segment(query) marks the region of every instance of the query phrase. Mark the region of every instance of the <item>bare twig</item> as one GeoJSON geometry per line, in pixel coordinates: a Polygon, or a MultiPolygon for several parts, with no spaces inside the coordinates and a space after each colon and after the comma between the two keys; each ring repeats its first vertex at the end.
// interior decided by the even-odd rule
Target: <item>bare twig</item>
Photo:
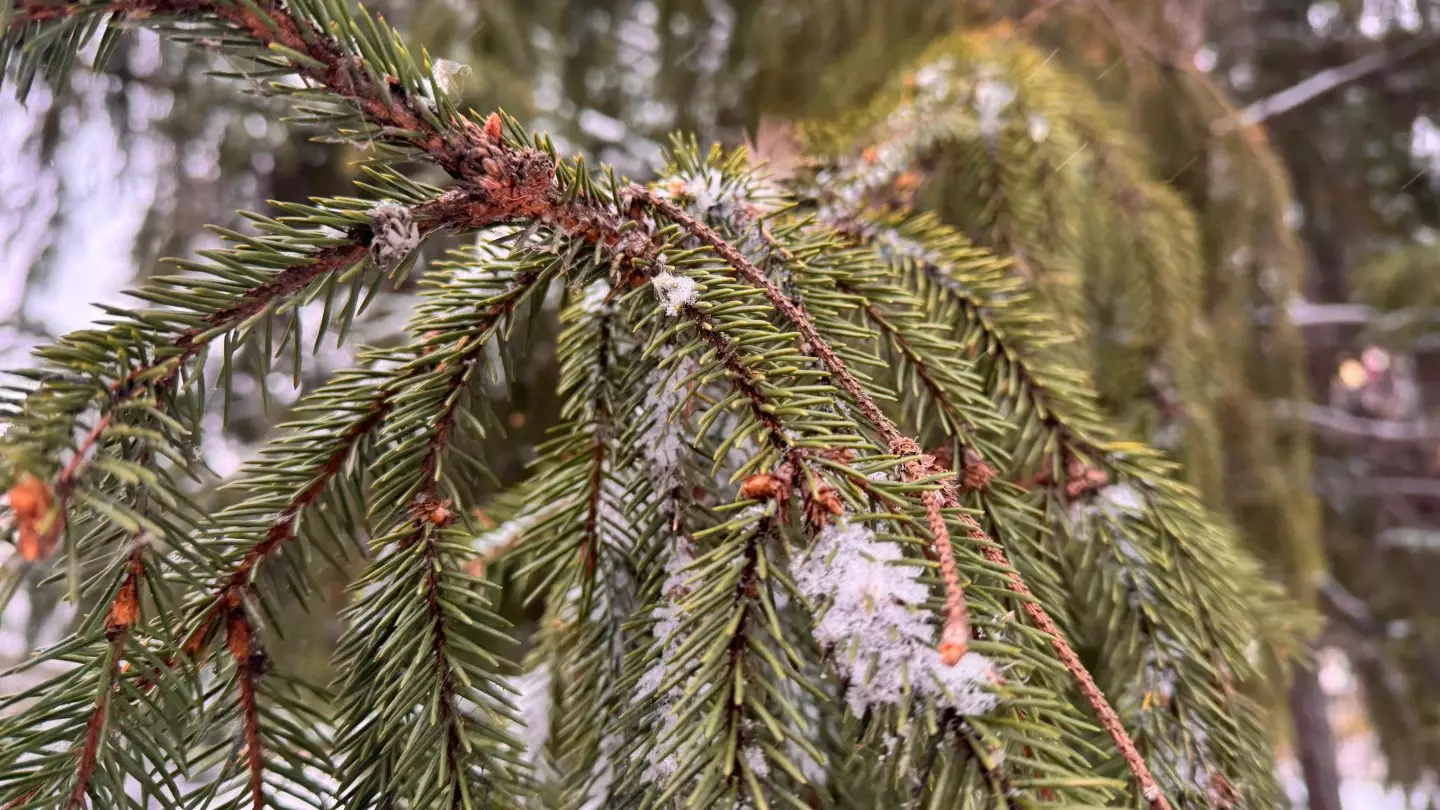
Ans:
{"type": "MultiPolygon", "coordinates": [[[[1363,304],[1323,304],[1304,301],[1297,301],[1285,308],[1292,323],[1299,327],[1346,325],[1373,326],[1377,331],[1384,332],[1397,330],[1417,323],[1440,323],[1440,310],[1428,308],[1402,309],[1388,312],[1363,304]]],[[[1257,318],[1265,323],[1273,322],[1274,314],[1270,311],[1262,311],[1257,318]]]]}
{"type": "Polygon", "coordinates": [[[1346,64],[1321,71],[1285,89],[1252,103],[1241,111],[1238,116],[1216,122],[1212,129],[1218,134],[1223,134],[1238,126],[1254,125],[1299,108],[1327,94],[1379,71],[1393,67],[1421,54],[1440,41],[1435,35],[1418,37],[1397,47],[1373,53],[1346,64]]]}
{"type": "Polygon", "coordinates": [[[1406,442],[1421,441],[1440,438],[1440,426],[1422,421],[1403,422],[1362,417],[1320,404],[1289,401],[1277,401],[1272,406],[1276,416],[1307,422],[1313,427],[1334,434],[1356,438],[1406,442]]]}

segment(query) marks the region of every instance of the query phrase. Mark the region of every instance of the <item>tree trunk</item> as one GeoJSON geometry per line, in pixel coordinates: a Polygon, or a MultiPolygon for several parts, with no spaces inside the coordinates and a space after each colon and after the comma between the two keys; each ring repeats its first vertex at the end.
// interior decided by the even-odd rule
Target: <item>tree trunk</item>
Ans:
{"type": "Polygon", "coordinates": [[[1340,797],[1335,740],[1326,709],[1326,697],[1320,686],[1318,676],[1315,670],[1296,667],[1293,677],[1290,698],[1296,756],[1301,766],[1308,796],[1308,810],[1343,810],[1340,797]]]}

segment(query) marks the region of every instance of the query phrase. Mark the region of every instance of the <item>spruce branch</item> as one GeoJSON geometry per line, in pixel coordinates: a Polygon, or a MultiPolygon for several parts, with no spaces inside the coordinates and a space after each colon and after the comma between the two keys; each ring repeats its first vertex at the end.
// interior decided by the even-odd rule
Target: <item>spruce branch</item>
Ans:
{"type": "Polygon", "coordinates": [[[558,261],[495,261],[492,269],[511,279],[499,292],[488,293],[456,266],[428,290],[409,329],[421,342],[419,355],[393,370],[396,406],[382,422],[378,439],[387,450],[372,462],[371,517],[387,526],[372,543],[380,552],[358,584],[362,593],[347,611],[349,620],[338,658],[345,671],[338,750],[344,754],[345,800],[362,803],[400,792],[420,803],[460,807],[477,799],[476,765],[487,764],[478,774],[487,792],[497,783],[512,784],[509,766],[495,758],[494,745],[509,745],[500,731],[470,715],[465,707],[474,704],[488,721],[507,714],[504,708],[484,709],[499,660],[464,636],[477,627],[500,636],[476,580],[463,573],[451,527],[466,510],[450,497],[444,467],[463,426],[473,380],[503,320],[559,270],[558,261]],[[400,702],[385,697],[388,679],[407,678],[419,692],[400,702]],[[417,750],[421,728],[426,739],[434,740],[438,761],[417,750]],[[404,614],[407,630],[402,637],[391,637],[398,612],[404,614]]]}
{"type": "MultiPolygon", "coordinates": [[[[119,377],[80,402],[71,402],[70,382],[42,382],[39,389],[27,397],[25,408],[35,414],[10,441],[30,449],[21,455],[21,464],[43,469],[48,455],[57,451],[56,444],[69,442],[68,432],[63,429],[85,405],[97,408],[93,423],[71,450],[71,456],[51,482],[22,477],[11,487],[12,500],[18,493],[47,507],[21,519],[20,532],[39,537],[33,557],[48,557],[65,524],[76,487],[117,426],[116,419],[120,412],[153,399],[155,408],[168,411],[174,397],[174,387],[190,363],[214,343],[318,284],[365,260],[374,233],[366,226],[355,226],[341,242],[312,252],[253,240],[220,263],[224,273],[232,272],[224,263],[253,258],[246,250],[287,258],[295,263],[249,285],[209,297],[201,304],[186,301],[188,312],[164,311],[173,323],[192,324],[167,335],[164,329],[159,330],[150,360],[135,364],[128,371],[114,348],[105,348],[102,356],[115,362],[118,367],[102,369],[119,377]],[[62,413],[53,414],[49,398],[62,413]]],[[[453,192],[406,209],[419,234],[488,224],[493,214],[488,205],[465,192],[453,192]]],[[[136,326],[154,335],[154,321],[141,314],[102,334],[107,343],[122,343],[136,326]]],[[[163,281],[136,294],[150,300],[167,300],[172,281],[163,281]]],[[[41,357],[63,368],[74,355],[73,351],[45,350],[41,357]]],[[[99,343],[90,335],[78,334],[68,339],[86,351],[99,343]]]]}
{"type": "Polygon", "coordinates": [[[263,791],[265,767],[264,754],[262,748],[258,702],[256,692],[256,682],[263,671],[265,658],[252,646],[254,630],[238,601],[231,606],[227,621],[226,641],[239,684],[239,701],[242,719],[241,725],[248,778],[248,786],[253,810],[262,810],[265,803],[263,791]]]}
{"type": "MultiPolygon", "coordinates": [[[[559,795],[564,806],[611,804],[641,781],[636,803],[784,800],[797,807],[843,799],[862,770],[891,772],[858,793],[878,797],[912,784],[918,798],[972,802],[984,794],[1017,808],[1029,788],[1043,801],[1098,806],[1125,783],[1095,775],[1115,766],[1059,685],[1073,679],[1151,810],[1170,808],[1148,767],[1154,763],[1179,802],[1197,795],[1174,774],[1181,766],[1147,697],[1134,741],[1099,687],[1115,667],[1087,670],[1051,612],[1102,589],[1096,608],[1141,634],[1140,651],[1167,653],[1171,620],[1183,646],[1214,647],[1215,662],[1187,665],[1171,720],[1185,738],[1194,712],[1204,733],[1231,706],[1234,612],[1204,603],[1253,582],[1243,565],[1232,589],[1211,580],[1229,562],[1227,541],[1147,452],[1109,442],[1085,378],[1056,367],[1044,311],[1019,294],[1037,283],[1012,273],[1010,287],[969,289],[934,240],[873,250],[904,228],[857,209],[857,239],[793,214],[775,237],[711,214],[718,197],[754,219],[785,209],[757,204],[732,160],[698,181],[695,207],[675,205],[660,187],[600,185],[581,159],[560,160],[544,136],[522,136],[515,121],[460,114],[384,23],[331,1],[129,0],[64,4],[18,1],[0,40],[0,64],[22,49],[20,67],[65,65],[66,49],[105,21],[147,19],[187,36],[217,33],[226,52],[301,81],[266,90],[299,103],[330,136],[367,139],[376,165],[419,156],[458,181],[450,192],[423,188],[386,168],[381,191],[406,205],[312,208],[298,227],[262,220],[261,263],[226,255],[246,269],[195,285],[204,307],[187,306],[183,280],[151,298],[168,307],[52,351],[48,361],[63,374],[104,366],[98,387],[62,386],[39,400],[68,426],[18,446],[51,455],[81,445],[56,478],[27,493],[31,545],[49,541],[51,502],[139,471],[99,453],[136,451],[113,437],[132,407],[164,421],[195,356],[182,336],[212,344],[296,303],[366,261],[392,272],[426,232],[485,228],[474,267],[432,270],[409,333],[417,355],[383,354],[384,372],[348,372],[301,403],[310,410],[241,480],[249,492],[208,531],[165,531],[191,595],[179,658],[196,663],[221,639],[234,675],[199,700],[238,725],[239,742],[206,800],[228,783],[256,808],[325,732],[289,734],[273,708],[262,635],[278,561],[307,556],[315,523],[337,538],[376,526],[373,562],[356,584],[336,662],[343,685],[338,716],[339,786],[304,787],[355,804],[470,807],[495,783],[525,804],[559,795]],[[522,300],[562,277],[586,296],[572,305],[586,325],[562,334],[562,435],[545,445],[521,515],[476,544],[455,466],[485,472],[466,445],[487,433],[475,384],[490,349],[513,359],[500,334],[522,300]],[[510,665],[477,638],[508,643],[477,577],[491,557],[513,546],[528,594],[548,602],[535,653],[553,679],[542,766],[528,785],[501,676],[510,665]],[[996,467],[1025,472],[1046,465],[1030,496],[1057,527],[1067,514],[1099,525],[1094,503],[1120,489],[1143,501],[1131,521],[1154,564],[1178,548],[1175,592],[1155,595],[1120,536],[1091,544],[1085,560],[1100,584],[1071,580],[1052,598],[1050,580],[1076,573],[1008,483],[990,487],[996,467]],[[804,680],[819,671],[839,676],[839,697],[851,706],[826,752],[811,707],[836,697],[804,680]],[[616,780],[624,752],[641,752],[651,765],[669,749],[674,767],[659,780],[635,772],[616,780]],[[875,684],[840,655],[846,645],[857,655],[894,663],[875,684]],[[889,624],[871,640],[840,624],[878,609],[889,624]],[[85,431],[65,406],[83,394],[103,403],[85,431]],[[631,601],[656,596],[654,621],[625,621],[631,601]],[[296,274],[294,288],[265,288],[256,268],[296,274]],[[927,454],[927,409],[951,440],[927,454]],[[330,251],[351,251],[307,279],[305,268],[330,251]],[[115,405],[109,378],[144,389],[115,405]],[[1213,539],[1220,562],[1206,568],[1195,552],[1213,539]],[[645,705],[612,711],[630,684],[645,705]],[[870,375],[895,364],[896,392],[870,375]],[[826,767],[834,795],[807,781],[826,767]],[[880,754],[879,734],[901,734],[880,754]]],[[[1053,259],[1023,243],[1035,211],[1002,178],[1000,236],[1038,273],[1053,259]]],[[[1250,731],[1243,717],[1213,736],[1226,765],[1251,752],[1230,742],[1250,731]]],[[[122,527],[131,514],[103,501],[71,517],[122,527]]],[[[192,445],[180,418],[149,441],[175,453],[192,445]]],[[[133,700],[140,721],[188,716],[194,706],[156,712],[133,700]]],[[[1173,278],[1141,296],[1170,307],[1173,278]]],[[[86,673],[119,695],[99,656],[86,673]]],[[[298,592],[311,586],[303,563],[286,572],[298,592]]],[[[77,714],[87,730],[97,707],[87,700],[77,714]]],[[[175,702],[181,688],[152,693],[175,702]]]]}
{"type": "Polygon", "coordinates": [[[378,428],[391,408],[394,389],[387,389],[365,409],[364,415],[345,430],[333,443],[332,448],[316,468],[304,471],[313,477],[305,487],[290,497],[262,537],[249,548],[209,598],[209,605],[181,647],[187,657],[197,661],[202,658],[205,639],[211,637],[225,611],[235,609],[240,599],[251,586],[256,569],[298,536],[299,523],[302,513],[317,501],[340,473],[358,445],[378,428]]]}
{"type": "MultiPolygon", "coordinates": [[[[1061,509],[1095,495],[1098,485],[1117,484],[1122,495],[1132,486],[1147,493],[1134,537],[1156,537],[1166,545],[1165,555],[1176,556],[1203,576],[1186,580],[1213,592],[1207,595],[1194,588],[1173,595],[1199,618],[1174,627],[1159,621],[1170,609],[1153,591],[1163,586],[1122,550],[1112,552],[1127,598],[1147,607],[1133,618],[1159,664],[1170,660],[1164,640],[1199,628],[1204,637],[1196,642],[1217,650],[1220,644],[1206,628],[1215,627],[1216,604],[1249,596],[1232,581],[1239,568],[1226,570],[1227,582],[1215,580],[1218,563],[1199,554],[1214,555],[1220,546],[1196,542],[1196,537],[1215,531],[1187,508],[1161,508],[1153,499],[1168,499],[1175,488],[1164,468],[1133,445],[1114,445],[1099,418],[1084,375],[1065,374],[1047,348],[1058,338],[1047,329],[1047,322],[1015,308],[1026,301],[1002,285],[986,280],[977,256],[947,229],[937,228],[927,215],[896,224],[874,223],[846,230],[852,239],[870,246],[903,271],[920,296],[937,295],[959,305],[957,328],[969,334],[965,341],[991,364],[988,387],[1003,408],[1039,421],[1040,430],[1022,433],[1033,448],[1054,447],[1061,456],[1029,482],[1061,509]]],[[[1217,740],[1221,731],[1242,740],[1234,724],[1247,718],[1237,710],[1235,692],[1223,667],[1204,661],[1175,663],[1200,670],[1201,687],[1193,697],[1177,694],[1173,701],[1176,713],[1186,705],[1195,717],[1203,717],[1217,740]],[[1203,709],[1216,700],[1220,710],[1203,709]]],[[[1172,727],[1189,736],[1188,727],[1168,722],[1143,736],[1151,752],[1172,727]]],[[[1148,709],[1139,715],[1146,727],[1163,722],[1148,709]]],[[[1121,537],[1110,540],[1130,550],[1135,540],[1121,537]]],[[[1120,676],[1116,686],[1129,684],[1128,676],[1120,676]]],[[[1023,460],[1027,454],[1023,445],[1015,458],[1023,460]]],[[[1062,527],[1062,534],[1073,535],[1076,529],[1062,527]]],[[[1258,578],[1245,588],[1261,587],[1258,578]]],[[[1187,691],[1192,682],[1181,680],[1187,691]]]]}
{"type": "MultiPolygon", "coordinates": [[[[865,419],[895,455],[908,459],[903,464],[907,481],[916,482],[952,473],[941,467],[911,439],[903,435],[869,395],[799,306],[776,287],[766,274],[715,231],[670,200],[636,184],[627,188],[630,195],[688,231],[691,235],[714,250],[741,277],[760,290],[781,315],[792,324],[831,374],[838,387],[850,396],[865,419]]],[[[1010,588],[1021,598],[1026,611],[1048,637],[1062,661],[1080,685],[1082,692],[1121,752],[1144,797],[1154,810],[1170,810],[1170,805],[1115,712],[1061,632],[1006,557],[974,519],[962,512],[959,517],[972,538],[980,542],[982,551],[991,561],[1006,567],[1010,588]]],[[[947,604],[959,609],[949,614],[949,621],[963,620],[963,604],[947,533],[942,533],[934,538],[947,574],[947,604]]],[[[952,508],[960,506],[951,488],[936,492],[926,505],[933,526],[942,506],[952,508]]],[[[946,661],[958,662],[960,657],[950,650],[946,661]]],[[[953,644],[953,629],[946,634],[953,644]]]]}
{"type": "MultiPolygon", "coordinates": [[[[110,705],[124,671],[123,654],[131,629],[140,619],[139,578],[144,575],[142,537],[132,537],[132,547],[127,559],[125,576],[107,612],[105,624],[105,634],[109,642],[106,673],[102,679],[94,710],[87,723],[83,746],[78,754],[75,781],[66,803],[67,810],[75,810],[83,806],[104,740],[110,705]]],[[[22,797],[10,806],[23,806],[30,797],[22,797]]]]}
{"type": "MultiPolygon", "coordinates": [[[[59,4],[33,0],[20,0],[9,22],[12,32],[29,24],[51,22],[92,15],[114,15],[120,19],[139,20],[155,17],[213,18],[256,41],[291,66],[295,73],[356,104],[369,122],[392,133],[405,133],[396,137],[429,155],[456,178],[467,177],[466,160],[474,151],[466,148],[465,139],[439,129],[432,114],[421,107],[419,101],[382,84],[373,67],[366,68],[361,59],[348,55],[352,50],[322,29],[318,19],[297,13],[295,8],[280,5],[210,0],[109,0],[105,2],[67,2],[59,4]]],[[[346,33],[354,29],[354,21],[347,19],[346,33]]]]}

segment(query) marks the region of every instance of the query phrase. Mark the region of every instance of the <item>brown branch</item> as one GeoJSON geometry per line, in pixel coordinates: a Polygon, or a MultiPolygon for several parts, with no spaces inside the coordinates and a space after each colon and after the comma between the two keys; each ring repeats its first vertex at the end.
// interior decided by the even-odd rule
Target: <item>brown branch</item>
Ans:
{"type": "Polygon", "coordinates": [[[924,493],[922,500],[926,509],[929,526],[939,559],[946,593],[945,616],[939,649],[942,660],[947,666],[955,666],[967,651],[970,635],[970,629],[963,590],[961,586],[948,530],[941,510],[943,497],[939,491],[932,490],[924,493]]]}
{"type": "Polygon", "coordinates": [[[259,543],[250,548],[218,589],[196,628],[187,636],[181,647],[182,652],[194,661],[200,660],[206,643],[232,599],[240,596],[250,585],[253,571],[280,548],[296,538],[298,520],[302,511],[317,501],[334,478],[343,468],[355,447],[380,425],[392,406],[393,390],[387,390],[372,403],[369,414],[349,428],[341,437],[325,463],[318,468],[310,484],[290,499],[259,543]]]}
{"type": "MultiPolygon", "coordinates": [[[[435,630],[433,652],[436,668],[441,674],[441,692],[438,706],[446,731],[447,770],[452,774],[462,774],[465,745],[456,726],[455,685],[458,679],[446,658],[446,630],[439,583],[439,550],[435,543],[435,531],[453,524],[455,517],[448,500],[440,500],[439,475],[440,461],[449,445],[451,434],[462,400],[460,389],[464,386],[474,365],[482,359],[487,341],[478,338],[501,318],[512,311],[524,289],[538,278],[539,273],[527,273],[519,277],[505,298],[492,304],[482,327],[460,342],[463,349],[457,356],[443,361],[438,368],[454,362],[454,370],[447,382],[449,389],[445,408],[435,417],[426,455],[420,466],[420,488],[410,506],[410,519],[414,530],[397,542],[397,550],[405,551],[423,540],[426,559],[425,598],[435,630]]],[[[456,793],[454,807],[461,807],[462,794],[456,793]]],[[[419,364],[413,367],[418,374],[419,364]]]]}
{"type": "Polygon", "coordinates": [[[226,643],[231,655],[238,681],[242,732],[248,777],[248,786],[253,810],[262,810],[264,803],[263,791],[264,757],[260,738],[259,711],[255,684],[265,669],[265,655],[255,642],[253,628],[246,614],[238,592],[231,592],[228,606],[226,643]]]}
{"type": "MultiPolygon", "coordinates": [[[[229,604],[251,586],[253,571],[279,549],[296,538],[300,513],[319,499],[359,443],[382,425],[407,381],[424,373],[426,367],[416,364],[400,378],[385,386],[364,417],[347,429],[307,487],[294,495],[282,510],[261,541],[249,549],[216,592],[209,608],[182,646],[183,652],[193,660],[200,660],[206,642],[229,604]]],[[[415,500],[415,519],[422,522],[431,517],[439,503],[434,474],[447,443],[449,431],[459,407],[460,397],[451,396],[444,410],[437,418],[429,450],[421,465],[420,479],[426,482],[415,500]]],[[[518,277],[506,298],[491,305],[491,311],[486,314],[482,331],[512,311],[521,291],[535,280],[536,273],[518,277]]],[[[457,369],[451,377],[451,385],[458,388],[469,368],[483,353],[484,341],[475,340],[456,361],[457,369]]],[[[401,541],[403,548],[413,544],[423,531],[423,524],[417,533],[401,541]]]]}
{"type": "Polygon", "coordinates": [[[834,379],[838,387],[850,396],[867,420],[892,450],[907,440],[858,382],[835,351],[821,335],[799,305],[779,290],[758,267],[714,230],[668,199],[647,188],[632,184],[627,190],[629,194],[680,226],[702,243],[708,246],[741,277],[762,291],[771,303],[797,330],[834,379]]]}
{"type": "MultiPolygon", "coordinates": [[[[278,46],[301,55],[302,59],[288,59],[296,74],[353,103],[368,122],[381,130],[377,138],[406,145],[421,151],[453,177],[485,188],[487,177],[497,174],[485,161],[492,156],[486,143],[499,140],[498,127],[493,135],[467,119],[453,119],[454,128],[443,132],[431,124],[420,100],[375,84],[369,75],[335,38],[297,17],[282,4],[266,2],[252,4],[215,0],[117,0],[101,7],[68,3],[61,5],[35,0],[19,0],[11,27],[86,13],[108,13],[137,20],[153,16],[206,16],[218,19],[266,46],[278,46]]],[[[540,153],[521,149],[522,155],[538,166],[540,153]]]]}
{"type": "MultiPolygon", "coordinates": [[[[595,401],[594,438],[584,528],[584,544],[581,549],[581,564],[587,577],[592,576],[600,554],[600,534],[599,525],[610,420],[607,397],[602,394],[595,401]]],[[[602,380],[608,375],[611,340],[609,314],[600,316],[600,337],[596,353],[596,376],[602,380]]]]}
{"type": "Polygon", "coordinates": [[[58,20],[84,13],[145,16],[173,14],[200,9],[205,4],[199,0],[113,0],[109,3],[84,5],[72,2],[52,2],[48,0],[16,0],[10,23],[11,29],[18,29],[28,24],[58,20]]]}
{"type": "MultiPolygon", "coordinates": [[[[760,269],[718,233],[669,200],[644,187],[630,185],[627,192],[679,226],[711,249],[741,277],[762,291],[770,302],[794,327],[831,374],[839,388],[848,394],[858,409],[896,456],[916,458],[903,464],[907,480],[915,481],[950,472],[922,452],[913,440],[903,435],[872,399],[799,306],[777,288],[760,269]]],[[[1122,754],[1152,810],[1170,810],[1170,805],[1111,705],[1059,629],[999,548],[970,516],[959,511],[959,518],[987,558],[1008,568],[1007,587],[1022,598],[1025,611],[1050,638],[1051,643],[1122,754]]],[[[938,490],[938,502],[953,509],[959,505],[952,486],[938,490]]]]}
{"type": "MultiPolygon", "coordinates": [[[[1023,597],[1023,608],[1041,630],[1047,634],[1058,656],[1078,683],[1082,692],[1115,743],[1141,788],[1142,796],[1153,810],[1169,810],[1170,805],[1151,774],[1143,758],[1125,730],[1122,722],[1061,631],[1031,592],[1000,547],[988,544],[981,547],[982,554],[989,560],[1008,569],[1007,577],[1009,589],[1023,597]]],[[[973,519],[964,516],[961,520],[973,523],[973,519]]]]}

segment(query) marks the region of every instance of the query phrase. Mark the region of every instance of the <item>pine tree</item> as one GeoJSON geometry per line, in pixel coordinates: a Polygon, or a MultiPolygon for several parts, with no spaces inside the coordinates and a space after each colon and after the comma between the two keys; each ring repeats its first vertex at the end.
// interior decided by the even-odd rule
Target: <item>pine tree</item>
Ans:
{"type": "Polygon", "coordinates": [[[135,291],[138,304],[38,351],[39,366],[5,391],[5,474],[18,554],[55,567],[92,609],[76,633],[25,666],[61,661],[61,673],[2,703],[0,801],[7,807],[886,807],[890,806],[1256,808],[1282,805],[1261,700],[1272,689],[1254,648],[1294,649],[1304,618],[1198,494],[1219,486],[1201,362],[1183,325],[1203,326],[1191,264],[1199,239],[1184,200],[1155,179],[1094,96],[1012,35],[948,40],[897,79],[906,100],[884,115],[806,131],[807,159],[773,174],[746,155],[677,138],[658,180],[640,186],[557,150],[508,116],[458,109],[445,66],[413,55],[385,22],[340,0],[5,0],[0,59],[21,95],[38,76],[59,83],[96,34],[100,62],[126,26],[143,25],[226,55],[319,136],[363,149],[365,178],[352,197],[315,198],[216,232],[230,243],[135,291]],[[307,348],[345,339],[353,323],[396,279],[414,272],[423,290],[401,346],[375,346],[305,396],[282,431],[230,486],[234,505],[209,515],[190,501],[189,483],[205,476],[202,415],[229,402],[236,354],[305,367],[307,348]],[[478,447],[501,428],[487,409],[486,386],[525,362],[525,336],[558,294],[561,418],[523,482],[477,513],[471,482],[488,474],[478,447]],[[360,560],[329,685],[308,683],[268,655],[292,606],[314,600],[316,572],[360,560]],[[1077,199],[1103,181],[1099,203],[1035,209],[978,174],[955,209],[915,212],[918,173],[948,153],[963,166],[1023,171],[1004,186],[1059,178],[1077,199]],[[1185,467],[1125,436],[1151,417],[1130,411],[1137,370],[1158,362],[1187,403],[1185,467]],[[1092,264],[1136,281],[1112,312],[1139,340],[1092,356],[1084,300],[1092,264]],[[532,638],[515,639],[496,609],[503,597],[538,605],[545,616],[532,638]],[[420,259],[424,244],[465,239],[440,262],[420,259]],[[966,162],[994,149],[1019,150],[1022,161],[966,162]],[[1093,238],[1124,223],[1127,242],[1093,238]],[[1092,149],[1073,169],[1059,156],[1092,149]]]}

